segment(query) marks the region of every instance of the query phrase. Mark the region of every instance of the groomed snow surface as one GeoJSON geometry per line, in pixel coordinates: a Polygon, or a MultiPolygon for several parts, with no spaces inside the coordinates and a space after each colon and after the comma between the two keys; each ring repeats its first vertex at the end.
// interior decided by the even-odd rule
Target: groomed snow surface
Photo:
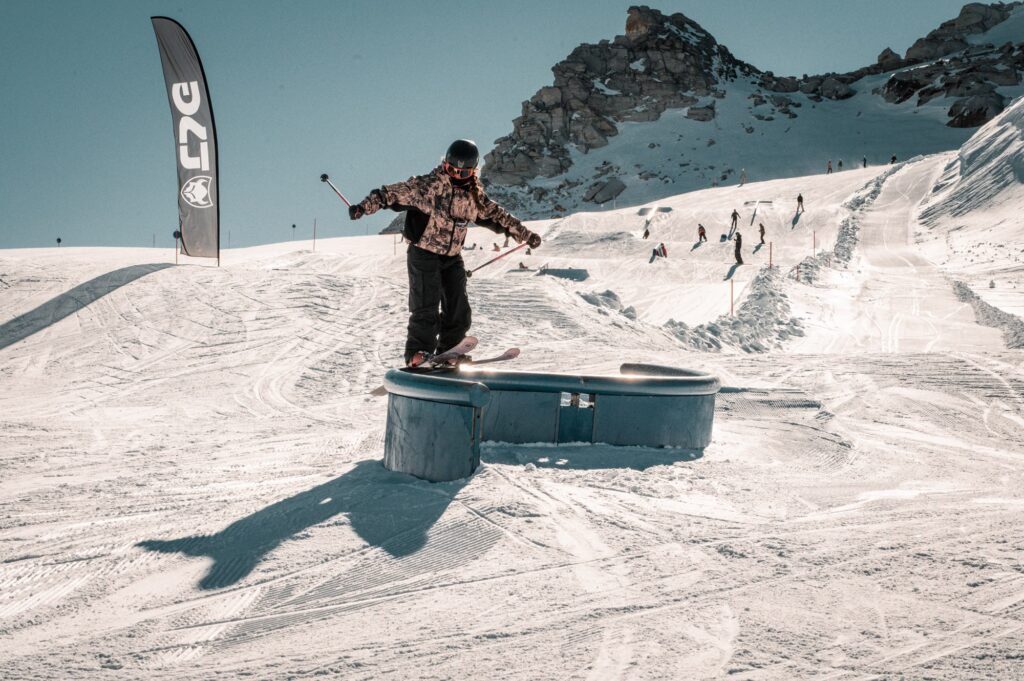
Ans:
{"type": "MultiPolygon", "coordinates": [[[[956,257],[935,258],[926,247],[937,240],[963,259],[956,237],[988,227],[958,216],[957,228],[921,224],[917,213],[955,155],[945,153],[901,165],[711,189],[665,200],[645,216],[636,207],[533,224],[546,241],[532,256],[513,256],[473,276],[474,330],[486,355],[517,344],[519,368],[613,373],[624,360],[714,370],[732,390],[719,395],[713,444],[703,452],[633,448],[484,445],[484,466],[468,481],[433,485],[381,468],[385,402],[368,394],[400,357],[406,320],[405,256],[388,236],[301,242],[226,252],[220,269],[196,262],[174,268],[166,250],[65,249],[0,251],[0,678],[687,679],[1020,678],[1024,657],[1024,354],[1006,347],[1003,327],[978,324],[956,257]],[[727,217],[738,208],[746,265],[734,267],[727,217]],[[767,271],[769,246],[758,247],[757,223],[764,222],[775,268],[767,271]],[[707,226],[709,242],[696,244],[697,222],[707,226]],[[669,258],[650,259],[659,242],[669,258]]],[[[1006,305],[1020,305],[1020,272],[993,247],[976,244],[970,274],[996,281],[1006,305]]],[[[473,229],[468,265],[491,257],[492,233],[473,229]]],[[[1020,185],[1005,201],[1024,208],[1020,185]]]]}

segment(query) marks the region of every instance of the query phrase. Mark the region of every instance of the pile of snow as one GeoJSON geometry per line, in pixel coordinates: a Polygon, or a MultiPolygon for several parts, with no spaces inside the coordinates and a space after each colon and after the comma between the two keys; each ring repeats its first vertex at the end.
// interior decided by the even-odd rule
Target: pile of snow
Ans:
{"type": "Polygon", "coordinates": [[[987,326],[998,328],[1002,330],[1007,347],[1013,349],[1024,349],[1024,320],[1017,316],[1003,311],[985,302],[965,283],[958,281],[953,284],[955,293],[960,300],[968,303],[973,307],[978,323],[987,326]]]}
{"type": "Polygon", "coordinates": [[[713,321],[692,328],[681,322],[670,320],[664,326],[680,341],[697,350],[719,351],[728,346],[736,347],[746,352],[764,352],[779,347],[792,337],[804,335],[800,320],[792,316],[787,295],[783,291],[783,278],[778,268],[765,268],[759,272],[751,284],[748,295],[735,316],[723,315],[713,321]]]}

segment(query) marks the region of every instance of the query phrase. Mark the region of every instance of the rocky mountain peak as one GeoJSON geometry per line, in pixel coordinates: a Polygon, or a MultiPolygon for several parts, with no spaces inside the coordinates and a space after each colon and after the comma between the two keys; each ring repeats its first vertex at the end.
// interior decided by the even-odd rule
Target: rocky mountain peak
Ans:
{"type": "Polygon", "coordinates": [[[760,72],[736,58],[697,23],[679,13],[668,16],[647,6],[632,6],[628,11],[624,35],[594,44],[581,44],[567,58],[553,67],[554,84],[540,89],[531,99],[523,103],[522,114],[513,121],[513,133],[496,141],[496,147],[486,158],[485,175],[490,182],[514,186],[536,177],[553,177],[570,168],[569,145],[584,152],[607,145],[609,137],[617,135],[619,122],[656,120],[665,109],[690,107],[694,119],[707,120],[713,117],[714,99],[725,95],[716,85],[742,75],[753,75],[760,72]]]}

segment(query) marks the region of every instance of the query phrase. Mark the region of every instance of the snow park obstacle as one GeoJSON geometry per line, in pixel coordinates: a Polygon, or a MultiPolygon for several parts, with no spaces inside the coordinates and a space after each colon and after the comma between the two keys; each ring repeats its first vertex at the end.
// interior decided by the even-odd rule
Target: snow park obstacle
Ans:
{"type": "Polygon", "coordinates": [[[704,449],[711,441],[716,395],[721,387],[717,377],[701,372],[655,365],[623,364],[619,376],[589,376],[548,373],[465,369],[439,376],[393,369],[384,376],[388,397],[384,467],[434,482],[444,482],[468,477],[479,467],[481,442],[566,444],[575,443],[704,449]]]}

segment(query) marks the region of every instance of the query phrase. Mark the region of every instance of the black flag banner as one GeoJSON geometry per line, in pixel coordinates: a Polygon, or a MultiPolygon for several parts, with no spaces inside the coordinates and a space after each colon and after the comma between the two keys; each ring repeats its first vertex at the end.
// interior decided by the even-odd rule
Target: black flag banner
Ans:
{"type": "Polygon", "coordinates": [[[197,257],[219,257],[219,198],[218,157],[213,112],[204,72],[194,44],[185,29],[175,20],[165,17],[151,17],[157,40],[172,116],[176,149],[179,215],[182,250],[187,255],[197,257]]]}

